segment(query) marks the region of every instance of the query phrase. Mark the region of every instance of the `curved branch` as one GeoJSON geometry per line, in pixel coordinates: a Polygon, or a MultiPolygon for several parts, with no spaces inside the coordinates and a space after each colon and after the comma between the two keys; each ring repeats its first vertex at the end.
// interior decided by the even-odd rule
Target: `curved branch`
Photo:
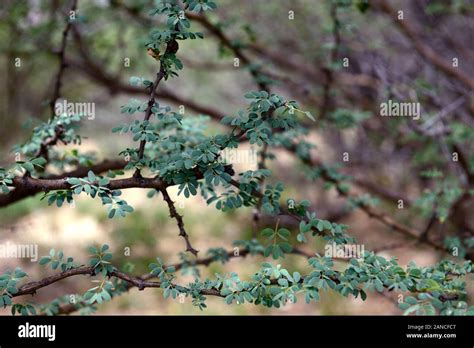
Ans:
{"type": "MultiPolygon", "coordinates": [[[[27,295],[34,295],[36,291],[67,278],[79,275],[89,275],[94,276],[94,267],[90,266],[83,266],[65,271],[44,278],[38,281],[29,282],[21,286],[16,293],[11,296],[15,297],[27,295]]],[[[138,277],[129,275],[123,272],[115,270],[108,275],[124,280],[128,283],[126,287],[127,290],[133,287],[137,287],[142,290],[147,287],[160,287],[160,282],[149,282],[150,279],[154,278],[153,274],[148,273],[138,277]]],[[[208,257],[188,262],[184,262],[169,266],[167,268],[173,267],[177,271],[181,269],[186,265],[200,265],[207,266],[218,260],[212,257],[208,257]]],[[[227,258],[233,258],[244,257],[249,254],[249,250],[245,249],[236,254],[233,250],[227,252],[227,258]]],[[[202,293],[205,295],[216,295],[213,291],[212,293],[202,293]]],[[[73,311],[76,310],[75,306],[73,311]]]]}
{"type": "MultiPolygon", "coordinates": [[[[127,163],[123,160],[118,159],[116,160],[105,160],[102,162],[89,167],[84,166],[65,173],[49,175],[44,178],[44,180],[56,180],[71,177],[83,177],[87,175],[88,171],[91,171],[97,174],[111,170],[123,169],[127,163]]],[[[0,208],[5,207],[16,202],[28,197],[33,196],[42,191],[42,188],[31,188],[23,187],[21,184],[8,194],[0,194],[0,208]]]]}
{"type": "Polygon", "coordinates": [[[78,275],[94,275],[94,269],[92,266],[88,267],[84,266],[68,270],[62,272],[42,279],[38,281],[34,281],[27,283],[20,287],[16,293],[11,296],[16,297],[26,295],[35,295],[36,291],[40,289],[67,278],[72,277],[78,275]]]}

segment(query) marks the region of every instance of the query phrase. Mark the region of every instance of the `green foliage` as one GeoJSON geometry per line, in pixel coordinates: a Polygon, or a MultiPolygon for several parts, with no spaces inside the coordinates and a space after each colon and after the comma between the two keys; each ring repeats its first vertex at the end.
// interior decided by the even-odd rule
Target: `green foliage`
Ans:
{"type": "Polygon", "coordinates": [[[227,252],[224,248],[211,248],[207,251],[207,255],[208,255],[215,261],[219,261],[223,264],[224,264],[229,260],[229,256],[227,252]]]}
{"type": "Polygon", "coordinates": [[[280,211],[280,205],[279,201],[282,193],[284,189],[284,184],[279,182],[275,186],[271,185],[267,185],[264,192],[264,196],[262,199],[262,210],[269,214],[278,214],[280,211]]]}
{"type": "Polygon", "coordinates": [[[307,200],[302,200],[302,201],[298,203],[294,200],[293,199],[289,199],[287,200],[288,210],[292,213],[301,216],[305,216],[306,213],[309,206],[310,206],[310,202],[307,200]]]}
{"type": "Polygon", "coordinates": [[[474,247],[474,237],[462,238],[455,236],[445,236],[444,241],[444,245],[446,249],[454,256],[461,258],[465,258],[468,252],[470,252],[474,247]]]}
{"type": "Polygon", "coordinates": [[[275,229],[267,228],[261,231],[261,236],[266,237],[267,243],[270,243],[266,248],[264,252],[265,257],[272,255],[273,259],[277,259],[284,256],[285,253],[290,253],[292,250],[292,245],[288,242],[292,232],[285,228],[278,228],[278,225],[275,229]]]}
{"type": "Polygon", "coordinates": [[[128,133],[126,132],[131,131],[133,134],[133,141],[140,141],[144,140],[150,142],[157,142],[159,134],[156,130],[156,126],[148,121],[140,121],[136,120],[130,125],[123,125],[112,128],[112,132],[128,133]]]}
{"type": "Polygon", "coordinates": [[[109,247],[106,243],[99,248],[94,247],[90,247],[88,250],[91,255],[91,258],[88,264],[93,267],[95,274],[101,274],[104,276],[111,274],[115,269],[115,267],[111,265],[112,255],[109,251],[108,253],[109,247]]]}
{"type": "Polygon", "coordinates": [[[249,240],[240,240],[234,241],[233,245],[236,247],[243,248],[241,249],[246,250],[252,255],[258,255],[263,253],[265,249],[263,245],[256,239],[253,239],[249,240]]]}
{"type": "Polygon", "coordinates": [[[51,269],[54,270],[59,269],[62,271],[64,271],[77,267],[74,263],[73,261],[74,261],[72,257],[68,257],[67,259],[64,259],[64,255],[62,251],[58,251],[57,254],[54,249],[51,249],[49,255],[47,256],[43,256],[39,261],[39,265],[45,265],[50,264],[51,269]]]}
{"type": "MultiPolygon", "coordinates": [[[[103,205],[108,205],[108,217],[112,219],[115,215],[119,215],[123,217],[128,213],[134,212],[132,207],[126,203],[128,202],[118,197],[122,194],[120,190],[112,190],[106,186],[111,182],[107,177],[98,177],[90,170],[87,177],[83,178],[68,178],[67,181],[71,186],[72,193],[75,195],[79,195],[83,192],[92,197],[93,198],[97,196],[100,197],[103,205]]],[[[59,207],[58,200],[63,201],[65,197],[54,193],[49,195],[48,204],[52,204],[55,200],[59,207]]],[[[71,194],[65,196],[69,203],[71,194]]]]}
{"type": "Polygon", "coordinates": [[[39,305],[38,308],[40,313],[49,316],[57,315],[60,313],[60,309],[62,305],[73,305],[79,312],[79,314],[85,315],[89,315],[94,313],[97,308],[91,303],[87,303],[82,296],[76,294],[72,295],[65,295],[55,299],[49,303],[39,305]],[[70,299],[74,298],[73,303],[70,299]]]}
{"type": "MultiPolygon", "coordinates": [[[[133,114],[136,112],[145,112],[148,106],[148,102],[143,102],[137,99],[133,98],[129,100],[129,102],[121,107],[121,113],[133,114]]],[[[112,130],[117,131],[117,127],[112,130]]]]}
{"type": "Polygon", "coordinates": [[[435,180],[435,185],[434,189],[426,189],[422,194],[415,202],[415,207],[419,209],[425,217],[430,217],[433,212],[442,224],[448,216],[451,207],[458,199],[461,195],[462,191],[458,184],[449,179],[443,179],[441,172],[433,170],[435,171],[427,171],[423,172],[424,176],[435,180]]]}
{"type": "Polygon", "coordinates": [[[13,150],[16,152],[21,153],[28,157],[33,157],[40,150],[41,144],[45,139],[50,139],[55,137],[57,132],[59,131],[61,135],[61,141],[67,144],[72,143],[77,144],[81,144],[81,136],[76,133],[76,126],[86,115],[70,114],[64,113],[55,116],[47,122],[44,122],[40,124],[33,129],[33,134],[30,140],[23,145],[15,146],[13,150]]]}
{"type": "Polygon", "coordinates": [[[156,263],[152,263],[148,266],[151,270],[151,274],[152,274],[158,277],[161,281],[165,281],[173,278],[175,277],[171,274],[175,272],[175,271],[174,267],[166,267],[163,262],[161,258],[158,257],[156,263]]]}
{"type": "Polygon", "coordinates": [[[41,199],[42,200],[46,198],[47,196],[48,200],[48,205],[53,205],[51,204],[56,203],[57,207],[61,207],[66,200],[69,204],[73,203],[74,200],[72,191],[58,190],[59,191],[54,191],[44,195],[41,199]]]}
{"type": "Polygon", "coordinates": [[[100,284],[86,291],[83,297],[85,301],[89,304],[97,303],[100,304],[104,302],[107,302],[111,300],[113,288],[114,288],[112,283],[104,280],[100,281],[101,280],[94,280],[93,282],[100,284]]]}
{"type": "MultiPolygon", "coordinates": [[[[253,194],[254,191],[259,189],[259,183],[266,177],[270,176],[271,172],[265,169],[261,169],[255,171],[249,170],[243,173],[240,173],[241,179],[239,182],[239,190],[229,189],[220,195],[214,195],[206,200],[208,204],[216,202],[216,208],[223,211],[226,211],[244,206],[251,206],[255,204],[256,200],[253,194]]],[[[231,177],[226,172],[222,173],[223,169],[221,167],[221,171],[224,181],[220,181],[224,183],[230,182],[231,177]]],[[[272,197],[265,199],[267,203],[272,197]]]]}
{"type": "Polygon", "coordinates": [[[404,311],[403,315],[435,315],[438,313],[442,315],[474,315],[474,306],[469,307],[465,301],[451,300],[444,299],[446,298],[434,296],[429,293],[421,293],[416,296],[408,296],[397,306],[404,311]]]}
{"type": "MultiPolygon", "coordinates": [[[[149,14],[152,16],[161,14],[167,16],[166,26],[165,29],[153,29],[150,33],[145,46],[152,49],[156,52],[160,52],[159,60],[164,73],[165,80],[174,76],[178,76],[177,71],[182,70],[183,66],[182,62],[176,57],[176,53],[178,45],[176,41],[189,39],[193,40],[199,38],[201,39],[205,36],[199,32],[191,32],[187,30],[190,28],[190,22],[186,17],[183,10],[176,1],[169,0],[158,3],[158,7],[154,8],[149,14]],[[163,45],[167,45],[167,49],[163,52],[163,45]]],[[[211,1],[191,1],[185,4],[191,11],[201,12],[200,11],[212,10],[216,7],[215,3],[211,1]]]]}
{"type": "Polygon", "coordinates": [[[29,173],[33,173],[35,170],[35,168],[44,168],[44,164],[48,161],[42,157],[38,157],[40,158],[36,158],[29,160],[31,161],[18,161],[16,162],[17,166],[16,167],[17,170],[23,169],[29,173]]]}
{"type": "MultiPolygon", "coordinates": [[[[368,292],[374,291],[395,290],[414,293],[417,297],[407,296],[399,306],[406,314],[431,315],[438,313],[444,315],[473,315],[473,308],[466,305],[466,283],[459,280],[472,272],[472,261],[467,261],[461,264],[446,260],[430,267],[419,267],[412,263],[405,269],[399,266],[395,258],[389,260],[370,252],[366,252],[361,259],[351,259],[348,265],[342,270],[336,270],[333,258],[316,256],[309,259],[308,264],[313,270],[305,276],[296,271],[291,272],[282,266],[264,262],[258,271],[248,280],[243,280],[235,272],[227,275],[215,274],[215,279],[201,280],[199,276],[195,276],[195,281],[185,286],[175,284],[175,266],[166,266],[159,257],[149,265],[151,275],[159,279],[159,286],[163,291],[163,297],[176,299],[178,295],[191,296],[193,305],[203,310],[207,307],[205,293],[218,291],[226,304],[242,304],[246,302],[276,308],[298,301],[298,294],[302,294],[306,302],[319,301],[322,292],[331,290],[346,296],[360,297],[365,301],[368,292]]],[[[127,290],[126,283],[120,280],[109,281],[105,279],[92,281],[99,285],[90,289],[82,296],[77,296],[76,308],[86,314],[95,311],[94,303],[101,304],[127,290]]],[[[256,241],[238,241],[234,244],[243,247],[251,253],[269,255],[274,253],[275,248],[286,249],[280,244],[287,243],[291,231],[281,228],[263,230],[261,234],[269,239],[272,248],[270,252],[256,241]]],[[[109,246],[103,245],[100,249],[93,247],[89,250],[93,254],[89,265],[94,267],[95,274],[110,276],[115,269],[110,263],[112,255],[107,252],[109,246]]],[[[3,305],[12,305],[11,296],[18,291],[17,282],[26,275],[20,269],[0,275],[3,305]]],[[[39,307],[41,312],[50,315],[57,314],[62,303],[69,303],[65,297],[39,307]]],[[[23,315],[37,314],[33,304],[13,304],[12,313],[19,313],[23,315]]],[[[228,259],[228,253],[222,248],[212,248],[207,252],[213,260],[225,263],[228,259]]],[[[192,267],[189,261],[182,268],[192,267]]],[[[132,271],[129,266],[124,271],[132,271]]],[[[42,264],[52,262],[48,260],[42,264]]],[[[49,257],[56,254],[52,252],[49,257]]]]}
{"type": "Polygon", "coordinates": [[[355,241],[355,239],[347,235],[347,225],[334,223],[327,220],[319,219],[317,218],[315,213],[313,212],[306,211],[306,215],[304,220],[300,221],[299,228],[299,232],[297,236],[297,241],[299,242],[306,243],[307,241],[306,234],[311,233],[312,236],[321,235],[327,242],[339,244],[345,244],[350,243],[355,241]]]}
{"type": "Polygon", "coordinates": [[[14,174],[10,172],[3,168],[0,168],[0,190],[5,194],[6,194],[10,192],[9,186],[11,186],[13,182],[14,174]]]}
{"type": "Polygon", "coordinates": [[[182,289],[183,291],[182,287],[177,286],[172,283],[173,279],[175,279],[175,274],[174,276],[175,268],[172,266],[165,266],[161,259],[158,257],[156,258],[157,262],[155,263],[150,263],[149,267],[152,271],[150,273],[159,278],[161,282],[161,286],[164,290],[163,295],[165,299],[171,296],[175,300],[182,289]]]}
{"type": "Polygon", "coordinates": [[[13,186],[13,179],[18,173],[22,173],[35,174],[38,168],[44,169],[46,163],[46,159],[42,157],[37,157],[27,161],[17,161],[13,167],[8,169],[0,167],[0,191],[5,194],[10,193],[10,187],[13,186]]]}
{"type": "Polygon", "coordinates": [[[132,86],[140,86],[142,85],[146,87],[150,87],[153,85],[153,81],[148,80],[142,77],[141,77],[134,76],[130,77],[129,81],[132,86]]]}
{"type": "Polygon", "coordinates": [[[217,6],[215,2],[210,0],[190,0],[186,1],[184,1],[188,6],[188,10],[196,12],[207,11],[216,9],[217,6]]]}
{"type": "Polygon", "coordinates": [[[251,144],[256,144],[261,146],[265,143],[270,145],[274,144],[272,133],[272,129],[281,129],[288,130],[297,127],[297,114],[303,114],[309,118],[314,119],[310,113],[301,111],[295,101],[287,101],[281,96],[263,91],[253,91],[245,94],[245,97],[250,100],[250,104],[246,111],[241,110],[236,117],[228,116],[224,117],[221,122],[245,130],[251,144]]]}
{"type": "Polygon", "coordinates": [[[16,303],[18,304],[13,304],[11,310],[12,314],[14,315],[17,313],[21,314],[23,316],[33,315],[37,315],[37,312],[35,308],[32,304],[20,304],[16,303]]]}
{"type": "Polygon", "coordinates": [[[0,275],[0,307],[4,307],[12,305],[12,299],[11,301],[12,296],[18,292],[18,284],[21,279],[28,275],[18,267],[13,271],[7,271],[0,275]]]}

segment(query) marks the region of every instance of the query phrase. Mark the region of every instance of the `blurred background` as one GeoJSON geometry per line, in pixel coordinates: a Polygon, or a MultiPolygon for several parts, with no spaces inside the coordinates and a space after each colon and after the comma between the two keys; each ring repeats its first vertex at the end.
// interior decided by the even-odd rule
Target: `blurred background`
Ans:
{"type": "MultiPolygon", "coordinates": [[[[462,257],[472,257],[474,222],[473,206],[474,164],[473,145],[474,103],[474,1],[465,0],[413,1],[219,0],[217,10],[191,18],[192,30],[204,32],[206,39],[182,42],[178,55],[184,65],[179,77],[165,81],[158,89],[157,101],[174,109],[184,106],[186,117],[205,116],[206,132],[213,135],[225,129],[217,120],[246,107],[245,92],[259,89],[251,73],[257,69],[273,91],[297,102],[316,117],[316,123],[304,121],[309,129],[305,139],[315,144],[312,156],[350,176],[354,191],[375,198],[379,208],[401,223],[430,234],[425,237],[444,245],[458,245],[462,257]],[[389,100],[420,102],[420,121],[405,117],[381,118],[380,104],[389,100]],[[439,171],[440,175],[419,175],[427,171],[439,171]],[[351,160],[344,161],[345,152],[351,160]]],[[[68,159],[68,168],[115,158],[122,149],[135,146],[131,138],[111,133],[111,128],[130,119],[119,110],[131,98],[147,101],[146,91],[129,83],[132,75],[153,79],[159,64],[146,54],[145,43],[150,30],[163,24],[159,16],[149,17],[152,0],[79,0],[74,24],[67,43],[61,96],[69,101],[95,103],[95,119],[81,122],[82,145],[57,145],[54,159],[68,159]]],[[[0,243],[39,244],[39,255],[46,255],[52,247],[81,262],[87,261],[87,246],[108,243],[118,265],[134,264],[133,274],[147,273],[147,266],[157,255],[168,263],[178,263],[184,245],[161,197],[146,198],[146,189],[123,190],[123,196],[136,210],[125,218],[108,220],[106,209],[97,201],[81,197],[74,207],[57,208],[39,200],[40,194],[0,208],[0,243]],[[131,256],[124,255],[125,248],[130,248],[131,256]]],[[[71,2],[59,0],[5,0],[0,3],[0,168],[15,163],[16,145],[25,144],[37,124],[49,120],[49,107],[59,63],[58,53],[71,2]]],[[[267,163],[274,175],[268,182],[284,181],[286,189],[282,198],[308,199],[320,218],[349,225],[349,233],[368,249],[387,257],[396,256],[403,266],[412,261],[426,267],[447,256],[399,233],[351,206],[333,190],[326,190],[323,180],[309,181],[299,161],[286,150],[270,150],[276,157],[267,163]]],[[[209,298],[204,312],[192,306],[191,300],[164,300],[160,290],[150,289],[139,293],[134,289],[97,308],[97,314],[388,314],[399,314],[396,294],[370,293],[366,302],[328,292],[323,294],[320,303],[307,305],[302,299],[281,309],[270,309],[250,304],[228,306],[220,298],[209,298]]],[[[222,247],[229,251],[233,241],[252,237],[252,209],[245,208],[223,214],[199,197],[187,199],[170,190],[184,221],[193,244],[203,258],[209,248],[222,247]]],[[[43,304],[66,294],[82,294],[93,285],[88,277],[74,277],[40,290],[33,300],[43,304]]],[[[202,277],[234,271],[244,278],[254,274],[264,257],[249,256],[199,268],[202,277]]],[[[20,265],[34,281],[53,272],[26,260],[0,259],[0,271],[20,265]]],[[[290,254],[282,261],[288,269],[309,270],[306,260],[290,254]]],[[[315,241],[301,247],[310,253],[323,250],[323,244],[315,241]]],[[[245,160],[235,164],[237,171],[257,168],[245,160]]],[[[192,272],[178,275],[182,284],[193,279],[192,272]]],[[[264,218],[260,227],[274,226],[274,221],[264,218]]],[[[47,168],[59,174],[65,168],[47,168]]]]}

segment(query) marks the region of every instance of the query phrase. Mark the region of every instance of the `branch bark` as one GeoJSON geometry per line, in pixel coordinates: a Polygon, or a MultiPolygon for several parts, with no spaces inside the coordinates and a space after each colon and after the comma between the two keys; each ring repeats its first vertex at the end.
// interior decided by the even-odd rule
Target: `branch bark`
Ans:
{"type": "Polygon", "coordinates": [[[186,245],[186,250],[196,256],[197,256],[198,252],[199,251],[193,248],[190,242],[189,237],[185,229],[184,224],[183,217],[178,213],[174,204],[165,187],[159,190],[162,194],[164,199],[168,206],[170,214],[170,217],[174,218],[177,222],[179,230],[179,236],[183,237],[185,241],[186,245]]]}

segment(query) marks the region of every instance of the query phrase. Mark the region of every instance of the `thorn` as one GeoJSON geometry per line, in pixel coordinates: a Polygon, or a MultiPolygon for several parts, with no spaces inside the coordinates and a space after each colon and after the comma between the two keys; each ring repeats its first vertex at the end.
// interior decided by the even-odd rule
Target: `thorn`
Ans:
{"type": "Polygon", "coordinates": [[[141,173],[139,169],[136,169],[136,170],[133,175],[134,178],[138,179],[142,178],[141,173]]]}

